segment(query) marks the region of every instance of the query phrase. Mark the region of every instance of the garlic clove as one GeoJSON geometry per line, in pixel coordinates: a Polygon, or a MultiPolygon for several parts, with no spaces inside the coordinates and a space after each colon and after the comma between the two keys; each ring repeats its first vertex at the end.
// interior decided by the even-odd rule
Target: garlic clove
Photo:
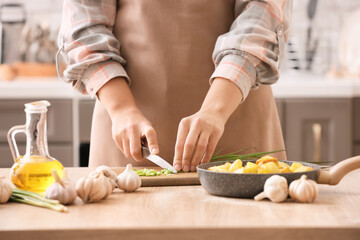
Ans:
{"type": "Polygon", "coordinates": [[[277,203],[282,202],[286,200],[288,196],[288,191],[286,190],[280,189],[276,187],[268,187],[266,191],[265,192],[268,198],[273,202],[277,203]]]}
{"type": "Polygon", "coordinates": [[[93,179],[88,177],[88,178],[85,179],[83,187],[83,193],[85,197],[86,195],[86,199],[88,198],[90,194],[92,189],[93,189],[94,181],[93,179]]]}
{"type": "Polygon", "coordinates": [[[316,182],[312,180],[308,179],[306,175],[302,175],[300,179],[296,180],[295,180],[290,184],[289,189],[290,197],[296,201],[298,202],[305,203],[309,203],[313,202],[317,198],[318,192],[318,187],[316,182]]]}
{"type": "Polygon", "coordinates": [[[265,192],[264,191],[260,193],[255,196],[254,199],[255,201],[259,201],[264,199],[268,197],[267,196],[265,192]]]}
{"type": "Polygon", "coordinates": [[[49,187],[46,189],[45,193],[45,197],[51,199],[58,200],[60,203],[65,204],[72,204],[75,200],[77,196],[77,192],[76,192],[75,188],[69,180],[67,176],[67,172],[65,168],[63,172],[64,173],[63,178],[64,179],[60,179],[60,178],[55,170],[52,170],[52,174],[55,179],[55,183],[54,183],[49,187]]]}
{"type": "Polygon", "coordinates": [[[141,185],[141,180],[139,176],[133,171],[132,166],[131,164],[127,164],[126,169],[117,177],[118,181],[118,187],[122,190],[126,192],[132,192],[137,190],[141,185]]]}
{"type": "Polygon", "coordinates": [[[87,196],[89,195],[85,194],[85,181],[87,180],[86,177],[81,177],[83,178],[80,178],[77,182],[75,187],[77,191],[79,197],[85,202],[86,202],[87,198],[87,196]]]}
{"type": "Polygon", "coordinates": [[[8,201],[12,194],[11,184],[4,180],[4,178],[0,178],[0,203],[6,203],[8,201]]]}
{"type": "Polygon", "coordinates": [[[49,199],[55,199],[60,201],[59,198],[62,198],[62,187],[60,183],[56,182],[51,185],[51,186],[47,188],[45,193],[45,197],[49,199]]]}
{"type": "Polygon", "coordinates": [[[93,198],[100,199],[104,199],[108,197],[111,193],[112,191],[111,180],[103,175],[102,175],[96,180],[98,180],[97,182],[99,190],[98,194],[93,198]]]}
{"type": "Polygon", "coordinates": [[[105,197],[102,199],[106,199],[110,194],[111,196],[111,194],[113,190],[114,189],[112,184],[113,180],[111,179],[109,179],[111,183],[110,185],[108,184],[106,184],[107,187],[105,197]]]}
{"type": "Polygon", "coordinates": [[[66,191],[65,191],[67,195],[67,200],[65,204],[70,204],[74,203],[77,197],[77,192],[74,186],[72,185],[70,186],[65,187],[66,189],[66,191]]]}
{"type": "Polygon", "coordinates": [[[93,172],[87,177],[85,177],[79,180],[76,188],[78,192],[80,198],[85,202],[96,202],[102,199],[106,198],[112,193],[113,189],[111,182],[111,179],[107,177],[101,172],[93,172]]]}
{"type": "Polygon", "coordinates": [[[254,199],[257,201],[261,200],[265,198],[268,198],[273,202],[277,203],[282,202],[286,200],[288,196],[288,186],[286,178],[278,175],[273,175],[265,181],[264,187],[264,191],[255,196],[254,199]]]}
{"type": "Polygon", "coordinates": [[[90,193],[89,197],[89,201],[91,202],[95,202],[100,200],[106,196],[106,190],[104,185],[102,181],[100,180],[95,180],[93,184],[93,188],[94,190],[90,193]]]}
{"type": "Polygon", "coordinates": [[[114,189],[116,185],[117,187],[117,176],[115,172],[109,167],[104,165],[97,167],[95,171],[96,172],[103,173],[105,177],[107,177],[113,181],[111,181],[113,188],[114,189]]]}

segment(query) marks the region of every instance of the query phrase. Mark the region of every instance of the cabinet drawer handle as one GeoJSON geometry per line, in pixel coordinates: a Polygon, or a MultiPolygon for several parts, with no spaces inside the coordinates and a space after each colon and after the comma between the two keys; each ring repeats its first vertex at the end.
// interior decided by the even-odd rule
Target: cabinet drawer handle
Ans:
{"type": "Polygon", "coordinates": [[[313,161],[316,162],[320,162],[321,160],[321,137],[322,127],[320,123],[313,123],[312,126],[313,135],[314,143],[314,148],[313,161]]]}

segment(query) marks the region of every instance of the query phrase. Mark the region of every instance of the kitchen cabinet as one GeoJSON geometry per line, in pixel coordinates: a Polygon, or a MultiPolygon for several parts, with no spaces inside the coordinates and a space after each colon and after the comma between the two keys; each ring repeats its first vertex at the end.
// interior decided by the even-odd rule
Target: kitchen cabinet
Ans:
{"type": "Polygon", "coordinates": [[[79,166],[84,167],[88,166],[89,156],[90,141],[91,127],[93,111],[95,103],[95,100],[80,100],[79,103],[79,157],[79,166]]]}
{"type": "Polygon", "coordinates": [[[95,100],[80,100],[79,105],[79,135],[80,143],[89,143],[90,141],[91,124],[92,122],[93,109],[95,104],[95,100]]]}
{"type": "MultiPolygon", "coordinates": [[[[74,165],[73,162],[73,145],[70,143],[64,144],[54,143],[50,143],[48,144],[49,152],[50,156],[54,157],[54,158],[59,160],[65,167],[71,167],[74,165]]],[[[0,144],[0,155],[1,157],[0,168],[7,168],[11,167],[14,163],[9,146],[7,143],[5,144],[0,144]]],[[[19,143],[18,146],[20,154],[24,155],[25,151],[25,147],[26,149],[25,143],[19,143]]]]}
{"type": "MultiPolygon", "coordinates": [[[[62,162],[64,166],[73,166],[73,123],[72,104],[72,100],[68,99],[55,99],[53,100],[49,99],[51,105],[48,109],[47,118],[47,133],[49,149],[50,154],[62,162]]],[[[23,99],[9,100],[5,99],[5,100],[0,101],[0,155],[2,159],[0,163],[0,167],[11,167],[13,161],[7,139],[7,134],[10,128],[16,125],[23,125],[26,121],[26,116],[24,110],[24,104],[30,102],[37,100],[31,99],[23,99]]],[[[20,133],[16,135],[16,138],[20,153],[24,155],[26,139],[24,134],[20,133]]]]}
{"type": "Polygon", "coordinates": [[[337,162],[351,156],[353,151],[352,130],[352,99],[285,99],[285,140],[288,159],[296,161],[316,161],[337,162]]]}
{"type": "Polygon", "coordinates": [[[357,145],[354,145],[353,151],[353,155],[356,156],[356,155],[360,155],[360,144],[355,144],[357,145]]]}
{"type": "Polygon", "coordinates": [[[283,99],[276,99],[276,104],[278,112],[280,122],[282,130],[283,136],[285,136],[285,100],[283,99]]]}
{"type": "MultiPolygon", "coordinates": [[[[49,142],[72,142],[72,100],[50,100],[51,105],[48,109],[47,118],[47,136],[49,142]]],[[[7,142],[7,133],[10,128],[16,125],[21,125],[25,124],[26,119],[26,115],[24,111],[25,107],[24,104],[29,102],[38,101],[33,99],[19,99],[15,100],[4,100],[0,101],[0,143],[7,142]]],[[[25,142],[25,135],[21,134],[17,134],[17,141],[21,142],[25,142]]]]}
{"type": "Polygon", "coordinates": [[[353,131],[354,135],[353,137],[354,145],[353,154],[356,155],[360,155],[360,98],[355,98],[353,102],[353,131]]]}

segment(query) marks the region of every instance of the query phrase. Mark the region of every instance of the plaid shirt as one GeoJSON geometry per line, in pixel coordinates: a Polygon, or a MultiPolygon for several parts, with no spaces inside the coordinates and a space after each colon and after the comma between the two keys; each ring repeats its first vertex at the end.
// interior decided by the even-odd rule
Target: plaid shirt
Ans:
{"type": "MultiPolygon", "coordinates": [[[[271,84],[276,82],[280,76],[278,70],[284,50],[284,44],[289,33],[289,26],[291,19],[292,0],[236,0],[234,9],[235,19],[229,31],[218,37],[213,54],[213,61],[215,65],[215,70],[210,79],[210,83],[216,77],[222,77],[235,83],[242,92],[244,101],[251,88],[255,88],[261,84],[271,84]]],[[[115,77],[125,77],[130,85],[130,80],[124,68],[125,61],[120,54],[120,43],[114,36],[112,32],[115,23],[117,0],[89,0],[85,1],[79,0],[64,0],[64,5],[62,21],[58,42],[59,46],[59,56],[62,55],[67,67],[63,72],[59,70],[59,74],[63,80],[72,84],[74,88],[84,94],[88,93],[92,98],[106,82],[115,77]]]]}

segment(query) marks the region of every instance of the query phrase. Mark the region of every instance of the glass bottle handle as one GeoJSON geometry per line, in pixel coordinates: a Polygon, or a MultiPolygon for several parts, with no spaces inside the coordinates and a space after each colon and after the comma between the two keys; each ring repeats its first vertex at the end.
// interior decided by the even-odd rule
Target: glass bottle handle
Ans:
{"type": "Polygon", "coordinates": [[[14,162],[16,162],[16,161],[20,156],[15,138],[15,135],[18,133],[25,133],[26,129],[26,125],[18,125],[20,126],[15,126],[11,128],[8,132],[7,137],[10,148],[14,162]]]}

